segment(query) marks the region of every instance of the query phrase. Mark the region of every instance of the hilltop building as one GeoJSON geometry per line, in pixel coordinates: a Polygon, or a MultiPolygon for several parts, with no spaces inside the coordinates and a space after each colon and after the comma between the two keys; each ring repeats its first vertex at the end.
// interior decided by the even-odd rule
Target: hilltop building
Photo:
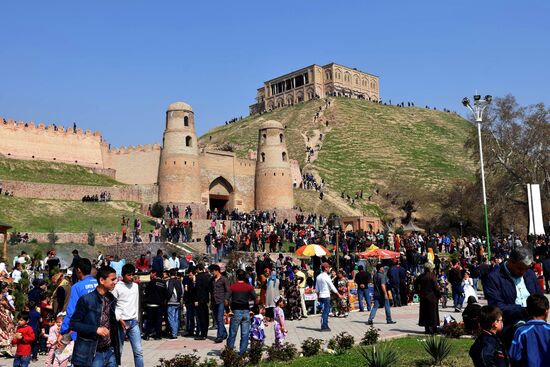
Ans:
{"type": "Polygon", "coordinates": [[[331,96],[346,96],[352,98],[379,101],[379,77],[359,70],[334,63],[322,66],[314,64],[264,82],[264,86],[257,89],[256,103],[250,106],[250,114],[256,114],[314,99],[331,96]]]}

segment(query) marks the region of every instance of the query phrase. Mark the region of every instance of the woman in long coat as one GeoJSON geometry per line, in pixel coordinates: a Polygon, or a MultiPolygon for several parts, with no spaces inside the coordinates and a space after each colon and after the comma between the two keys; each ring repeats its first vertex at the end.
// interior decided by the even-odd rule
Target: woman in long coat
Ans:
{"type": "Polygon", "coordinates": [[[425,272],[416,278],[415,287],[420,298],[419,322],[419,326],[424,326],[426,334],[433,334],[435,333],[440,322],[439,320],[438,303],[439,299],[441,296],[438,282],[433,272],[434,266],[431,262],[426,262],[424,265],[425,272]]]}

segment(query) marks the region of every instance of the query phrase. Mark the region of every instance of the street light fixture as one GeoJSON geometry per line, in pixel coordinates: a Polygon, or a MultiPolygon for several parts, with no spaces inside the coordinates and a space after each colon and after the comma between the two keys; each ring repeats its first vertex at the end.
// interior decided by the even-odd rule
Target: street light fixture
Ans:
{"type": "Polygon", "coordinates": [[[488,214],[486,194],[486,190],[484,168],[483,154],[481,134],[481,124],[483,121],[483,113],[492,100],[492,96],[486,95],[482,100],[481,95],[477,94],[473,96],[474,101],[474,105],[472,106],[468,97],[464,97],[461,103],[473,113],[477,125],[479,145],[482,184],[483,204],[485,223],[486,234],[487,250],[488,259],[490,260],[491,256],[490,242],[488,218],[488,214]]]}

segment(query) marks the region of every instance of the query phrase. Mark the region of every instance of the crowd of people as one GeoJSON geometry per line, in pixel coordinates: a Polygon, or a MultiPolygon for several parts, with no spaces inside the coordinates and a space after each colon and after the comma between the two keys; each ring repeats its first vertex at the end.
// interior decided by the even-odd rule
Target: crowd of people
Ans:
{"type": "Polygon", "coordinates": [[[314,175],[310,173],[304,173],[302,177],[302,188],[306,190],[314,190],[318,192],[321,192],[325,186],[325,182],[322,178],[320,183],[318,183],[314,175]]]}
{"type": "Polygon", "coordinates": [[[4,189],[1,182],[0,183],[0,195],[9,196],[13,197],[14,195],[14,191],[12,190],[11,192],[7,190],[4,190],[4,189]]]}
{"type": "Polygon", "coordinates": [[[102,192],[98,195],[99,194],[86,195],[82,197],[82,202],[107,202],[111,201],[111,193],[109,192],[102,192]]]}
{"type": "Polygon", "coordinates": [[[9,351],[9,344],[15,345],[14,361],[23,367],[42,353],[47,355],[48,366],[66,366],[71,358],[74,366],[94,365],[99,360],[106,366],[114,366],[119,362],[125,338],[131,344],[135,366],[143,366],[142,339],[192,337],[198,340],[207,339],[211,321],[216,327],[215,342],[234,347],[240,330],[239,354],[246,353],[250,340],[265,342],[265,327],[273,325],[276,345],[282,345],[289,331],[288,324],[320,312],[320,331],[330,331],[329,318],[345,318],[354,307],[369,313],[365,324],[373,324],[379,308],[384,308],[386,323],[393,324],[392,308],[420,302],[419,323],[429,335],[440,331],[439,309],[446,307],[448,292],[452,303],[452,310],[462,313],[465,331],[479,336],[471,350],[472,358],[477,365],[488,358],[499,358],[498,352],[515,362],[527,357],[531,366],[547,359],[546,351],[534,350],[534,340],[548,341],[548,302],[541,292],[549,292],[550,272],[550,237],[540,237],[528,243],[513,235],[498,238],[492,243],[489,261],[483,236],[454,237],[446,234],[394,233],[335,230],[329,227],[326,218],[320,216],[296,217],[296,222],[278,221],[276,213],[267,212],[235,213],[228,216],[240,219],[232,221],[214,220],[206,237],[204,257],[148,252],[133,260],[101,255],[92,261],[81,257],[74,251],[69,274],[59,270],[62,264],[55,251],[49,251],[46,259],[32,259],[24,251],[13,259],[11,272],[1,263],[0,346],[9,351]],[[282,242],[292,242],[295,248],[309,243],[324,244],[332,253],[322,258],[298,259],[282,254],[282,242]],[[396,258],[371,262],[358,255],[372,245],[400,253],[396,258]],[[229,268],[225,258],[234,250],[256,251],[253,261],[248,257],[229,268]],[[150,275],[150,280],[140,284],[136,277],[137,273],[150,275]],[[28,284],[26,302],[20,305],[21,293],[28,284]],[[480,306],[481,293],[489,306],[480,306]],[[333,253],[338,245],[339,260],[333,253]]]}

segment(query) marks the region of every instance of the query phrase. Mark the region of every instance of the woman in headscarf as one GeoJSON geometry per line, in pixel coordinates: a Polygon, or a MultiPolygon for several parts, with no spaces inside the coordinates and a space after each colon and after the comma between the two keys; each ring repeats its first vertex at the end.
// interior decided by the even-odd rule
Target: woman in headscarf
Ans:
{"type": "Polygon", "coordinates": [[[265,267],[262,274],[260,274],[257,280],[258,285],[260,289],[259,304],[265,306],[266,306],[266,291],[267,281],[270,276],[271,272],[270,268],[269,267],[265,267]]]}
{"type": "Polygon", "coordinates": [[[289,278],[287,286],[285,286],[285,293],[287,301],[287,308],[289,316],[289,320],[301,320],[302,318],[301,298],[299,285],[298,284],[304,280],[303,278],[296,276],[292,272],[293,277],[291,280],[289,276],[289,278]]]}
{"type": "Polygon", "coordinates": [[[275,307],[275,301],[280,295],[280,281],[277,277],[275,270],[273,270],[270,275],[266,282],[265,304],[266,308],[266,317],[273,320],[273,311],[275,307]]]}
{"type": "Polygon", "coordinates": [[[337,300],[338,308],[337,306],[338,312],[338,316],[342,316],[347,317],[349,314],[349,295],[348,280],[344,271],[339,269],[336,281],[336,287],[339,293],[342,297],[337,300]]]}
{"type": "Polygon", "coordinates": [[[10,278],[9,273],[7,270],[6,265],[4,262],[1,262],[0,265],[0,280],[5,282],[8,283],[9,283],[10,278]]]}
{"type": "Polygon", "coordinates": [[[8,288],[8,283],[4,282],[0,282],[0,351],[11,352],[11,342],[15,333],[15,324],[13,318],[13,313],[15,312],[15,308],[13,298],[9,293],[8,288]]]}
{"type": "Polygon", "coordinates": [[[52,282],[56,287],[52,295],[52,306],[54,314],[57,315],[61,312],[66,312],[68,304],[71,289],[71,285],[69,281],[65,278],[64,274],[60,272],[56,274],[52,277],[52,282]]]}
{"type": "Polygon", "coordinates": [[[424,326],[426,334],[435,334],[439,325],[438,301],[441,296],[438,282],[433,272],[434,268],[434,264],[430,262],[426,262],[424,265],[425,272],[416,278],[415,287],[420,299],[419,322],[419,326],[424,326]]]}

